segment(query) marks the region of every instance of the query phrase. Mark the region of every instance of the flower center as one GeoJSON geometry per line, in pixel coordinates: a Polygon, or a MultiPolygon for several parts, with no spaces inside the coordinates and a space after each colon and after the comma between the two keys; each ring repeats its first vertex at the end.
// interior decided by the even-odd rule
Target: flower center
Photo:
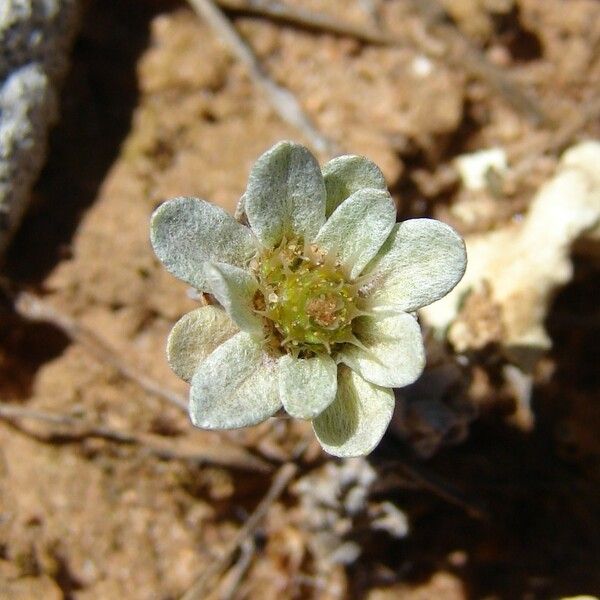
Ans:
{"type": "Polygon", "coordinates": [[[357,298],[357,287],[348,281],[333,257],[324,255],[315,247],[305,248],[301,241],[283,241],[279,247],[267,251],[256,259],[252,265],[260,286],[254,298],[254,310],[265,318],[270,344],[296,356],[310,356],[320,352],[331,353],[336,344],[354,341],[351,322],[360,312],[355,305],[357,298]]]}

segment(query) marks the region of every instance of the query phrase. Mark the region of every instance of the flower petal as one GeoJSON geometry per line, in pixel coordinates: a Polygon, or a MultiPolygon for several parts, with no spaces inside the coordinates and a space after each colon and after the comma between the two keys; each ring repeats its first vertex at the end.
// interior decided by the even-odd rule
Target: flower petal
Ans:
{"type": "Polygon", "coordinates": [[[172,329],[167,342],[167,359],[172,369],[178,376],[186,381],[190,381],[199,364],[220,345],[239,331],[225,311],[215,306],[208,305],[197,309],[183,316],[172,329]]]}
{"type": "Polygon", "coordinates": [[[303,146],[290,142],[280,142],[261,156],[257,161],[251,171],[244,201],[244,206],[250,225],[265,247],[273,247],[279,244],[283,238],[300,237],[311,241],[325,220],[325,207],[326,199],[324,182],[318,163],[312,154],[303,146]]]}
{"type": "Polygon", "coordinates": [[[334,400],[337,387],[337,364],[328,356],[317,356],[306,359],[299,359],[286,355],[279,360],[279,390],[282,403],[285,409],[291,416],[304,419],[311,419],[321,413],[334,400]]]}
{"type": "Polygon", "coordinates": [[[206,283],[201,266],[204,261],[215,260],[239,266],[245,265],[256,252],[256,242],[249,228],[238,223],[227,213],[220,208],[200,199],[188,197],[179,197],[163,203],[153,213],[151,223],[151,240],[155,253],[170,273],[200,290],[206,290],[206,283]]]}
{"type": "Polygon", "coordinates": [[[462,279],[466,266],[466,252],[464,242],[460,236],[447,224],[431,219],[415,219],[402,222],[396,226],[376,257],[367,268],[366,272],[371,278],[372,293],[367,299],[367,305],[374,310],[390,310],[411,312],[434,302],[447,294],[462,279]]]}
{"type": "Polygon", "coordinates": [[[354,323],[353,329],[356,336],[364,346],[364,349],[347,344],[339,355],[340,360],[357,372],[366,380],[377,385],[389,387],[402,387],[413,383],[421,374],[425,365],[425,352],[420,328],[416,319],[409,313],[398,314],[378,317],[359,317],[354,323]]]}
{"type": "Polygon", "coordinates": [[[394,409],[394,396],[392,390],[376,386],[364,380],[356,373],[344,367],[340,367],[338,374],[338,387],[335,401],[313,420],[313,427],[319,442],[326,452],[338,457],[351,457],[368,455],[377,445],[388,427],[394,409]]]}
{"type": "Polygon", "coordinates": [[[384,176],[377,165],[365,157],[356,155],[344,155],[335,158],[325,164],[322,170],[326,188],[327,199],[326,208],[326,216],[330,216],[341,203],[358,190],[366,188],[372,188],[386,190],[387,188],[384,176]]]}
{"type": "Polygon", "coordinates": [[[222,344],[201,363],[191,381],[190,404],[189,409],[191,420],[195,426],[208,429],[228,429],[254,425],[263,421],[275,413],[281,406],[278,390],[277,363],[263,352],[262,344],[244,332],[240,332],[222,344]]]}
{"type": "Polygon", "coordinates": [[[370,261],[377,253],[394,226],[396,213],[394,202],[387,191],[366,188],[356,192],[346,200],[337,208],[318,233],[314,243],[321,249],[335,253],[350,278],[356,278],[370,261]]]}
{"type": "Polygon", "coordinates": [[[204,268],[205,277],[210,291],[239,327],[242,330],[255,335],[261,335],[263,330],[261,318],[251,309],[254,296],[258,288],[258,284],[253,276],[249,272],[237,267],[221,263],[205,263],[204,268]]]}

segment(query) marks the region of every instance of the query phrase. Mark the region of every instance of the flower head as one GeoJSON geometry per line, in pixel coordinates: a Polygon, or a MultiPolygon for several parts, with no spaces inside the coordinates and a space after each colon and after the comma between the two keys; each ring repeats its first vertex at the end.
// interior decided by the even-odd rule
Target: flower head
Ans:
{"type": "Polygon", "coordinates": [[[394,204],[378,167],[363,156],[339,156],[321,168],[305,146],[282,141],[261,156],[253,167],[239,207],[250,227],[245,226],[216,206],[200,199],[180,197],[167,201],[152,216],[151,239],[156,254],[171,273],[196,288],[212,295],[221,304],[201,307],[184,316],[174,327],[168,339],[167,358],[175,373],[191,383],[189,412],[195,426],[212,429],[236,428],[259,423],[283,408],[292,416],[310,420],[324,450],[337,456],[366,455],[378,444],[392,417],[394,398],[391,388],[408,385],[419,377],[426,361],[421,333],[414,311],[446,295],[462,277],[467,262],[463,241],[451,227],[431,219],[414,219],[396,225],[394,204]]]}

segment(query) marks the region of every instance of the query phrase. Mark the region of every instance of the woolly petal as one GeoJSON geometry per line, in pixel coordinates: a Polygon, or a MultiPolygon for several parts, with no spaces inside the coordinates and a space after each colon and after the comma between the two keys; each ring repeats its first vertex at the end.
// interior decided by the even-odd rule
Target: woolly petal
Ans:
{"type": "Polygon", "coordinates": [[[366,269],[372,290],[371,295],[367,299],[367,305],[374,310],[390,310],[411,312],[436,301],[453,289],[463,276],[466,266],[466,253],[464,241],[451,227],[439,221],[428,219],[414,219],[398,224],[394,229],[377,256],[366,269]]]}
{"type": "Polygon", "coordinates": [[[326,215],[330,216],[340,204],[355,192],[363,188],[387,189],[384,177],[377,165],[365,157],[354,155],[343,155],[335,158],[325,164],[322,170],[326,188],[327,199],[326,206],[326,215]]]}
{"type": "Polygon", "coordinates": [[[200,199],[188,197],[179,197],[161,204],[153,213],[151,221],[151,240],[155,253],[170,273],[200,290],[208,290],[201,265],[205,261],[215,260],[239,266],[245,265],[256,252],[256,243],[250,229],[238,223],[227,213],[220,208],[200,199]]]}
{"type": "Polygon", "coordinates": [[[204,268],[205,277],[211,292],[235,322],[242,330],[255,335],[261,335],[263,330],[261,318],[252,310],[253,297],[258,288],[255,278],[247,271],[230,265],[219,263],[205,263],[204,268]]]}
{"type": "Polygon", "coordinates": [[[190,404],[189,409],[191,420],[195,426],[208,429],[225,429],[238,428],[257,424],[271,416],[281,407],[277,383],[276,362],[264,353],[262,345],[245,332],[240,332],[222,344],[201,363],[191,381],[190,404]]]}
{"type": "Polygon", "coordinates": [[[337,386],[337,364],[328,356],[317,356],[307,359],[297,359],[287,355],[279,360],[279,390],[282,403],[285,409],[291,416],[304,419],[311,419],[321,413],[335,398],[337,386]]]}
{"type": "Polygon", "coordinates": [[[326,452],[339,457],[353,457],[367,455],[378,445],[390,422],[394,408],[394,396],[392,390],[376,386],[364,380],[356,373],[344,367],[340,367],[338,375],[338,387],[335,401],[317,417],[313,421],[313,427],[319,442],[326,452]]]}
{"type": "Polygon", "coordinates": [[[356,192],[346,200],[337,208],[318,233],[314,243],[321,249],[335,253],[350,278],[356,278],[370,261],[377,253],[394,226],[396,213],[395,206],[391,197],[387,191],[366,188],[356,192]]]}
{"type": "Polygon", "coordinates": [[[360,317],[355,321],[354,332],[365,348],[347,345],[340,354],[340,360],[357,372],[366,380],[377,385],[389,387],[402,387],[413,383],[421,374],[425,365],[425,353],[420,326],[412,315],[405,313],[379,317],[360,317]]]}
{"type": "Polygon", "coordinates": [[[326,198],[324,181],[317,161],[305,147],[291,142],[280,142],[261,156],[257,161],[251,171],[244,201],[244,206],[250,225],[265,247],[273,247],[279,244],[283,237],[289,238],[299,236],[305,239],[312,240],[325,220],[325,208],[326,198]]]}
{"type": "Polygon", "coordinates": [[[214,306],[204,306],[184,315],[175,325],[171,331],[167,344],[167,356],[169,364],[174,372],[185,381],[189,381],[202,361],[220,345],[239,331],[237,327],[223,310],[214,306]]]}

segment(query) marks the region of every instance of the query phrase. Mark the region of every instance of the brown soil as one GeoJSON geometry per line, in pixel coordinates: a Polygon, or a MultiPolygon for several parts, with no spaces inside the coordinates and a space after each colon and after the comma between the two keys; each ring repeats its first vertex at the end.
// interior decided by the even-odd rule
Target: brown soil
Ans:
{"type": "MultiPolygon", "coordinates": [[[[197,305],[154,258],[148,242],[148,217],[159,202],[172,195],[200,195],[232,211],[243,190],[250,165],[260,153],[279,139],[307,140],[282,120],[219,38],[183,3],[159,0],[107,2],[89,1],[63,96],[62,119],[53,136],[48,164],[36,190],[36,204],[13,245],[4,270],[14,283],[34,290],[55,307],[101,337],[123,360],[183,395],[187,387],[170,372],[164,356],[165,339],[175,320],[197,305]]],[[[537,367],[533,394],[534,428],[520,428],[516,403],[500,374],[504,360],[492,342],[472,355],[464,399],[479,410],[466,439],[423,463],[390,433],[370,460],[379,472],[372,499],[391,501],[408,514],[411,534],[400,540],[360,524],[347,535],[362,546],[362,555],[348,567],[317,565],[293,493],[284,493],[255,533],[251,564],[230,598],[548,598],[599,593],[600,403],[598,313],[598,262],[588,253],[577,259],[574,281],[558,296],[547,323],[555,348],[537,367]],[[407,475],[407,464],[436,483],[426,485],[407,475]]],[[[600,4],[593,0],[444,1],[450,16],[430,27],[409,2],[390,0],[380,3],[380,21],[405,43],[393,49],[239,13],[230,15],[273,79],[293,92],[320,130],[349,152],[368,155],[381,166],[398,203],[401,218],[430,215],[447,220],[464,233],[489,229],[525,211],[533,191],[553,171],[558,154],[552,144],[554,127],[573,120],[600,89],[600,4]],[[449,169],[456,154],[502,144],[516,161],[526,157],[529,166],[498,201],[480,201],[472,219],[460,219],[452,207],[463,198],[449,169]],[[455,57],[464,50],[464,39],[538,100],[549,120],[538,123],[455,57]],[[440,56],[425,58],[424,46],[440,56]],[[456,37],[435,34],[439,26],[456,37]]],[[[82,436],[28,420],[0,422],[0,598],[167,600],[180,597],[207,565],[214,562],[267,490],[273,473],[193,461],[160,459],[141,446],[82,436]]],[[[0,399],[16,406],[80,416],[124,432],[147,433],[168,443],[188,442],[199,449],[227,442],[241,446],[274,467],[287,460],[310,433],[309,425],[276,420],[249,430],[224,433],[192,432],[185,415],[121,375],[51,324],[26,321],[4,303],[0,313],[0,399]]],[[[293,3],[359,25],[370,24],[363,2],[308,0],[293,3]]],[[[297,462],[302,475],[329,461],[311,441],[297,462]]],[[[571,139],[600,136],[600,124],[591,121],[571,139]]]]}

